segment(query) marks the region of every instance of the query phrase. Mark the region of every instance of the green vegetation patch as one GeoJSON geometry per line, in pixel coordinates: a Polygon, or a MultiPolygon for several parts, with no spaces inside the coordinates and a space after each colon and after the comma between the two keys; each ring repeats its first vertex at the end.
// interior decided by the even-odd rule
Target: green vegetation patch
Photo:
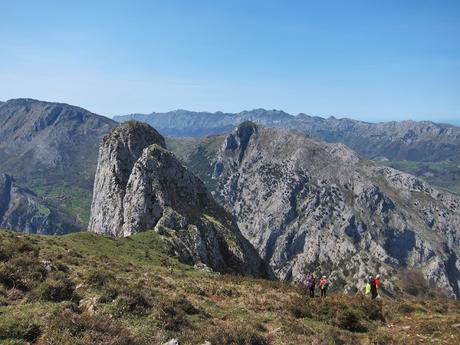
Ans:
{"type": "MultiPolygon", "coordinates": [[[[44,185],[38,182],[33,181],[24,185],[39,196],[48,204],[62,210],[76,219],[78,223],[84,227],[88,224],[89,220],[92,197],[92,192],[91,190],[76,186],[69,183],[57,183],[50,185],[44,185]]],[[[39,214],[49,215],[50,210],[43,206],[39,214]]]]}

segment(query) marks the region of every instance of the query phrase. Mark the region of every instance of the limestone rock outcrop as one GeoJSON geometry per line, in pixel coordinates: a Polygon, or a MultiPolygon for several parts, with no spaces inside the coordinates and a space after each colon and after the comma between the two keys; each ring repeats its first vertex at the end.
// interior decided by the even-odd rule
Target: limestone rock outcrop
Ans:
{"type": "Polygon", "coordinates": [[[91,213],[88,230],[93,232],[107,234],[113,236],[119,236],[123,235],[123,201],[127,183],[134,165],[141,155],[144,148],[153,144],[158,144],[165,148],[164,139],[156,130],[146,124],[132,121],[123,124],[115,128],[103,138],[99,151],[99,156],[94,185],[91,213]]]}
{"type": "Polygon", "coordinates": [[[216,202],[201,180],[179,162],[172,153],[166,150],[163,138],[150,126],[136,122],[127,122],[116,128],[104,138],[100,149],[98,166],[95,182],[90,224],[90,231],[116,236],[128,236],[134,233],[153,229],[169,241],[176,255],[184,262],[191,264],[202,263],[217,271],[269,277],[270,273],[255,249],[241,234],[236,223],[228,212],[216,202]]]}

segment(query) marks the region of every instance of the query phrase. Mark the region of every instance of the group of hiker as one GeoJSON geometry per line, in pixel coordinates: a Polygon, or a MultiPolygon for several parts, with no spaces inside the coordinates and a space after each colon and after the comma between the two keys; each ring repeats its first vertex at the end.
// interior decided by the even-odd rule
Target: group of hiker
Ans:
{"type": "Polygon", "coordinates": [[[372,274],[366,281],[365,279],[365,293],[366,295],[371,294],[371,299],[376,299],[378,296],[378,290],[380,287],[380,278],[381,278],[380,274],[378,274],[374,277],[372,274]]]}
{"type": "MultiPolygon", "coordinates": [[[[309,294],[311,298],[315,297],[315,295],[316,279],[312,273],[309,273],[307,277],[306,284],[309,290],[309,294]]],[[[326,276],[324,274],[319,281],[320,292],[320,296],[322,297],[326,297],[327,295],[327,290],[329,286],[329,282],[326,276]]]]}
{"type": "MultiPolygon", "coordinates": [[[[364,280],[365,286],[365,295],[371,294],[371,299],[376,299],[378,296],[378,290],[381,286],[380,279],[381,277],[379,273],[374,277],[372,274],[369,278],[364,280]]],[[[315,290],[317,281],[313,273],[308,273],[306,280],[306,285],[308,289],[310,298],[315,298],[315,290]]],[[[326,275],[324,275],[319,279],[320,297],[326,297],[328,288],[330,284],[328,279],[326,275]]]]}

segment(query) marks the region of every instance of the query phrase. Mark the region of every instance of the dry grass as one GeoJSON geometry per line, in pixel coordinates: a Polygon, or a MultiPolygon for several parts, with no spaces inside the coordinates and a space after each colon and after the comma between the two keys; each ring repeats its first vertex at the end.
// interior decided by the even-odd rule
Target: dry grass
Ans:
{"type": "Polygon", "coordinates": [[[273,345],[290,344],[453,344],[460,343],[459,330],[453,327],[460,322],[460,303],[445,299],[424,300],[414,297],[397,300],[383,299],[372,301],[364,296],[333,295],[324,299],[307,297],[303,288],[283,282],[276,282],[225,275],[216,275],[196,271],[165,255],[155,233],[148,233],[128,239],[111,239],[89,234],[77,234],[57,238],[0,233],[0,270],[2,274],[0,284],[0,344],[21,344],[34,341],[39,344],[160,344],[172,338],[178,338],[181,344],[201,344],[208,340],[213,344],[269,344],[273,345]],[[51,261],[52,271],[43,271],[43,260],[51,261]]]}

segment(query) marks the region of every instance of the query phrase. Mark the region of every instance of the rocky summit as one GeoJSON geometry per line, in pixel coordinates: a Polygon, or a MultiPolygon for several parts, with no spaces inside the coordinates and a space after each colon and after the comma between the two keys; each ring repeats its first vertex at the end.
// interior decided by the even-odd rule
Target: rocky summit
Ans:
{"type": "Polygon", "coordinates": [[[142,154],[144,148],[154,144],[158,144],[165,148],[164,138],[146,123],[134,122],[128,122],[114,129],[104,137],[100,146],[98,164],[95,178],[89,230],[95,232],[107,234],[114,236],[119,236],[123,235],[123,213],[124,199],[126,192],[126,187],[133,167],[142,154]]]}
{"type": "Polygon", "coordinates": [[[386,288],[390,294],[398,292],[401,272],[410,268],[422,273],[427,282],[450,295],[460,296],[460,199],[434,189],[415,177],[387,167],[381,167],[362,159],[343,144],[329,144],[315,140],[300,132],[290,130],[266,128],[247,121],[226,136],[216,136],[198,140],[171,140],[171,144],[183,161],[203,179],[213,191],[214,195],[236,218],[241,231],[258,250],[263,259],[268,261],[279,279],[304,281],[306,273],[310,271],[329,274],[334,284],[344,287],[347,292],[362,287],[364,279],[373,273],[380,272],[387,278],[386,288]]]}
{"type": "Polygon", "coordinates": [[[256,276],[268,276],[269,272],[255,249],[241,234],[231,215],[215,201],[201,180],[179,162],[172,153],[166,150],[163,137],[148,125],[133,121],[120,125],[105,136],[101,144],[92,205],[89,231],[116,236],[128,236],[151,229],[164,236],[171,244],[174,252],[182,261],[191,264],[203,264],[217,271],[249,274],[256,276]]]}

